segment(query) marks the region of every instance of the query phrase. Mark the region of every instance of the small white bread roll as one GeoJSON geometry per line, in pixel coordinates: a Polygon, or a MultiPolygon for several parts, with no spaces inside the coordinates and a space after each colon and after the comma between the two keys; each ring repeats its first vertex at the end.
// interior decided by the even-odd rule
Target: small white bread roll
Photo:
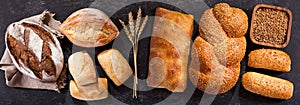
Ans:
{"type": "Polygon", "coordinates": [[[77,99],[82,100],[92,101],[93,100],[99,100],[107,98],[108,94],[107,87],[107,79],[105,78],[98,78],[98,83],[88,84],[90,85],[83,85],[85,86],[77,85],[72,79],[70,82],[70,92],[71,96],[77,99]]]}
{"type": "Polygon", "coordinates": [[[70,72],[74,79],[70,81],[70,90],[71,96],[77,99],[82,100],[98,100],[102,99],[107,98],[108,94],[107,87],[107,79],[105,78],[98,78],[97,80],[96,70],[93,63],[92,59],[86,51],[81,51],[71,55],[68,60],[69,68],[70,72]]]}
{"type": "Polygon", "coordinates": [[[78,85],[85,85],[98,82],[97,81],[97,78],[94,65],[92,60],[88,53],[84,51],[80,51],[82,52],[78,52],[71,55],[68,60],[69,70],[75,81],[78,85]]]}
{"type": "Polygon", "coordinates": [[[97,57],[100,64],[110,79],[118,86],[119,86],[129,78],[132,74],[132,70],[130,66],[127,61],[118,50],[114,49],[111,49],[104,51],[99,54],[98,55],[97,57]]]}

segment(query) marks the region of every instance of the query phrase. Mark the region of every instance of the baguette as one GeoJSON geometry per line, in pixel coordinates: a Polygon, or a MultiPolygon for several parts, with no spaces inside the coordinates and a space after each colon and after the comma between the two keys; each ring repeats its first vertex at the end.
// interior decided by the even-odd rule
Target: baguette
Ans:
{"type": "Polygon", "coordinates": [[[291,68],[290,69],[291,61],[291,60],[288,54],[284,52],[279,50],[269,49],[260,49],[252,51],[251,51],[249,55],[248,64],[249,67],[257,68],[261,68],[271,70],[285,72],[289,72],[291,68]]]}
{"type": "Polygon", "coordinates": [[[254,93],[267,97],[281,99],[290,99],[293,95],[293,83],[290,82],[286,80],[275,77],[270,76],[254,72],[248,72],[244,74],[242,78],[242,84],[245,89],[253,93],[254,93]]]}

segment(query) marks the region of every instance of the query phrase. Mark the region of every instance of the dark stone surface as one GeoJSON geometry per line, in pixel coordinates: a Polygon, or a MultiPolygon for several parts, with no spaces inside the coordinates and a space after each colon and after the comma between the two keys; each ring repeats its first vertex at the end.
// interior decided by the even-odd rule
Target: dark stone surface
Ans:
{"type": "MultiPolygon", "coordinates": [[[[270,0],[266,1],[260,0],[205,0],[205,4],[202,0],[162,0],[163,3],[153,2],[141,2],[137,3],[132,0],[53,0],[0,0],[0,6],[0,55],[1,57],[5,49],[4,40],[4,35],[7,26],[11,23],[30,16],[41,13],[44,10],[48,10],[56,14],[55,18],[61,21],[61,22],[69,16],[72,12],[85,7],[93,7],[104,11],[113,21],[121,31],[121,26],[117,19],[127,20],[127,14],[130,10],[136,12],[138,7],[142,7],[144,17],[146,15],[153,16],[157,7],[161,7],[186,13],[193,14],[195,18],[195,23],[200,19],[200,17],[204,10],[208,8],[206,4],[210,7],[220,2],[224,2],[228,3],[232,6],[243,9],[247,13],[250,23],[252,12],[252,10],[256,4],[263,3],[285,7],[290,9],[293,13],[293,23],[290,43],[286,48],[280,49],[286,52],[291,56],[292,62],[291,73],[283,73],[264,71],[247,67],[247,54],[251,51],[258,48],[267,48],[265,47],[253,44],[249,38],[249,31],[246,35],[247,39],[247,50],[245,58],[241,63],[241,74],[242,74],[248,71],[255,71],[274,76],[280,77],[288,80],[294,83],[294,95],[292,99],[288,100],[282,100],[272,99],[256,95],[249,92],[244,89],[239,80],[236,86],[227,93],[215,96],[211,95],[205,95],[206,98],[203,97],[203,92],[195,89],[188,78],[188,86],[185,92],[181,93],[172,93],[164,89],[153,89],[147,86],[144,80],[147,76],[148,66],[148,59],[150,35],[152,30],[153,18],[150,19],[141,38],[139,48],[139,79],[139,89],[144,90],[138,92],[138,99],[132,99],[132,90],[131,90],[133,78],[129,78],[122,86],[118,87],[114,85],[112,81],[108,79],[109,85],[109,90],[110,94],[108,98],[103,100],[86,102],[75,99],[70,96],[68,85],[64,88],[60,94],[52,91],[15,88],[8,87],[5,83],[4,72],[0,70],[0,105],[66,105],[64,104],[71,105],[76,104],[80,105],[107,104],[153,104],[157,103],[164,104],[198,104],[200,103],[209,104],[209,101],[203,101],[204,99],[215,98],[212,103],[215,105],[237,104],[248,105],[256,105],[260,104],[271,105],[285,105],[287,104],[296,105],[300,104],[298,100],[300,100],[300,83],[299,85],[300,77],[299,64],[300,56],[298,52],[300,52],[300,44],[298,40],[300,40],[299,31],[299,18],[300,4],[299,0],[270,0]],[[163,101],[165,103],[159,103],[163,101]]],[[[121,51],[125,58],[129,58],[130,65],[133,67],[133,63],[132,54],[129,41],[122,30],[120,35],[114,42],[102,47],[88,49],[74,46],[65,37],[61,42],[65,57],[65,62],[72,52],[87,50],[94,59],[97,70],[100,77],[107,77],[95,58],[98,53],[104,50],[112,47],[121,51]]],[[[195,30],[193,38],[198,34],[197,30],[198,25],[195,24],[195,30]]],[[[72,78],[68,72],[68,81],[72,78]]]]}

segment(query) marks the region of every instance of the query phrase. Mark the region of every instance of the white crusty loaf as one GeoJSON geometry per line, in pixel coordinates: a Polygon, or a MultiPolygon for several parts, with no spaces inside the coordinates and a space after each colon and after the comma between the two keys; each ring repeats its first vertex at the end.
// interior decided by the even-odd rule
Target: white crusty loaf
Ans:
{"type": "Polygon", "coordinates": [[[69,58],[68,61],[69,70],[75,81],[78,85],[85,85],[98,82],[97,81],[97,77],[93,61],[92,60],[92,59],[87,52],[83,51],[72,54],[69,58]]]}
{"type": "Polygon", "coordinates": [[[107,44],[117,37],[119,33],[118,29],[115,25],[105,13],[97,9],[91,8],[85,8],[77,11],[73,13],[60,25],[59,30],[62,33],[67,36],[67,37],[73,44],[84,47],[95,47],[102,46],[107,44]]]}

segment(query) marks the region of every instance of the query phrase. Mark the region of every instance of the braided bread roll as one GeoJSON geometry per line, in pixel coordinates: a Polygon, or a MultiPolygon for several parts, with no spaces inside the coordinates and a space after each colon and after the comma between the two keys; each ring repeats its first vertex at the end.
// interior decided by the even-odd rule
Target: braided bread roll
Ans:
{"type": "Polygon", "coordinates": [[[192,82],[197,88],[206,93],[211,94],[219,94],[224,93],[230,90],[236,83],[238,79],[240,72],[240,62],[243,58],[245,54],[246,48],[246,40],[244,36],[247,30],[248,26],[248,18],[246,14],[241,9],[235,8],[230,7],[229,5],[224,3],[219,3],[213,8],[205,11],[200,20],[199,28],[200,34],[194,41],[191,54],[192,58],[189,68],[189,75],[192,82]]]}

